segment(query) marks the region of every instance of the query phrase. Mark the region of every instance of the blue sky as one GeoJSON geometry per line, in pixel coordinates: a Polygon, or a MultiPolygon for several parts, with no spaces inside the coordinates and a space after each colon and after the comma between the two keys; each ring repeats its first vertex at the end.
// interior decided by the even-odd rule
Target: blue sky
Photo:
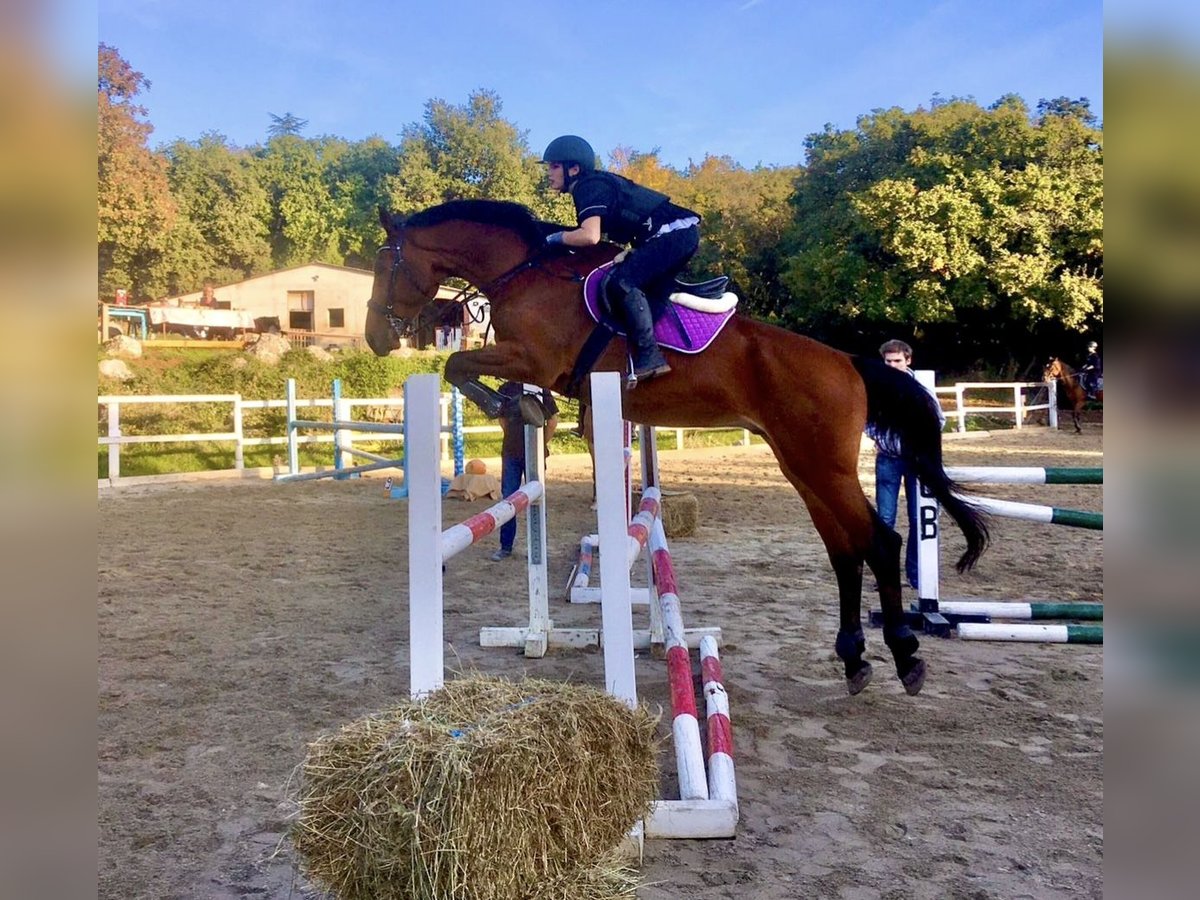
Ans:
{"type": "Polygon", "coordinates": [[[664,162],[680,167],[707,154],[728,155],[745,166],[802,163],[804,138],[827,125],[852,129],[858,116],[877,108],[927,106],[933,96],[968,96],[987,106],[1006,93],[1020,94],[1032,108],[1042,97],[1087,97],[1102,117],[1103,6],[1099,0],[985,0],[813,3],[796,0],[617,0],[587,4],[491,0],[431,0],[427,2],[280,0],[98,0],[98,34],[153,83],[141,99],[155,128],[152,145],[216,130],[241,146],[263,142],[272,112],[308,119],[305,136],[330,134],[357,141],[375,133],[394,143],[405,124],[420,121],[431,97],[461,105],[479,87],[499,93],[504,117],[524,131],[535,153],[559,133],[580,133],[604,156],[616,146],[659,151],[664,162]]]}

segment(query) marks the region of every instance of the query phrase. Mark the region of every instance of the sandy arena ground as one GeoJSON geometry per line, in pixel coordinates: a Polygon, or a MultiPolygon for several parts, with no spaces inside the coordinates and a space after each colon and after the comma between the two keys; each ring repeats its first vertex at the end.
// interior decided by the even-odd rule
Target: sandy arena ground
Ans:
{"type": "MultiPolygon", "coordinates": [[[[703,517],[698,535],[672,542],[686,624],[723,627],[722,656],[731,705],[742,821],[735,841],[648,842],[642,900],[693,898],[1057,898],[1102,896],[1103,822],[1102,648],[923,639],[930,675],[918,698],[903,694],[878,630],[867,631],[876,680],[860,697],[847,696],[833,648],[837,616],[834,578],[807,514],[764,447],[662,452],[663,487],[696,493],[703,517]]],[[[403,502],[386,499],[380,479],[276,485],[266,481],[173,485],[102,491],[99,500],[99,896],[106,898],[298,898],[321,896],[296,873],[285,842],[288,779],[315,736],[407,695],[406,510],[403,502]]],[[[997,519],[993,544],[974,573],[958,577],[950,564],[962,544],[947,528],[941,596],[1102,601],[1102,533],[997,519]]],[[[542,661],[477,647],[480,626],[520,624],[527,607],[522,533],[513,561],[488,562],[495,537],[453,559],[446,577],[448,658],[455,667],[603,683],[599,653],[556,651],[542,661]]],[[[597,624],[599,609],[561,602],[580,535],[595,530],[587,457],[553,455],[548,473],[552,613],[560,626],[597,624]]],[[[1037,429],[945,442],[949,464],[1102,466],[1102,430],[1090,424],[1082,436],[1037,429]]],[[[1102,510],[1102,488],[1082,486],[998,486],[992,496],[1087,510],[1102,510]]],[[[664,663],[647,657],[637,662],[643,700],[668,704],[664,663]]],[[[446,525],[491,504],[447,502],[446,525]]],[[[873,495],[871,454],[861,457],[864,486],[873,495]]]]}

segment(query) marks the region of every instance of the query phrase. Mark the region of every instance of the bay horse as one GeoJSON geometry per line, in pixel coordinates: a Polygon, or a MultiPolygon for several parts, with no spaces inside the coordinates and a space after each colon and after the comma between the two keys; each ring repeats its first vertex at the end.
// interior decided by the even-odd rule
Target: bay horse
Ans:
{"type": "MultiPolygon", "coordinates": [[[[1081,433],[1080,414],[1088,397],[1081,375],[1057,357],[1051,357],[1043,371],[1043,381],[1050,385],[1059,385],[1072,412],[1072,417],[1075,433],[1081,433]]],[[[1103,401],[1103,390],[1096,393],[1096,399],[1103,401]]]]}
{"type": "MultiPolygon", "coordinates": [[[[624,415],[633,422],[670,427],[738,427],[761,435],[773,451],[783,474],[801,496],[826,548],[837,581],[840,615],[835,651],[843,662],[848,692],[858,694],[872,678],[861,621],[863,562],[876,575],[883,618],[883,635],[906,693],[916,695],[924,683],[927,665],[916,653],[919,643],[905,619],[901,598],[899,535],[883,523],[859,484],[858,463],[864,425],[899,443],[904,458],[967,538],[958,566],[961,572],[975,564],[988,543],[987,519],[959,497],[943,466],[940,427],[933,399],[915,379],[872,358],[852,356],[807,337],[735,313],[708,348],[697,355],[666,350],[671,373],[623,391],[624,415]]],[[[492,414],[499,412],[494,390],[477,381],[482,375],[535,384],[587,400],[587,383],[571,373],[595,325],[583,306],[581,283],[589,272],[613,259],[620,248],[607,242],[575,251],[545,245],[544,235],[563,226],[537,221],[523,205],[498,201],[458,200],[432,207],[404,219],[380,207],[379,216],[387,238],[377,255],[364,337],[376,355],[387,355],[428,316],[439,284],[450,276],[465,279],[489,299],[496,344],[451,354],[444,377],[492,414]]],[[[629,352],[623,338],[616,338],[607,345],[592,369],[624,371],[629,352]]]]}

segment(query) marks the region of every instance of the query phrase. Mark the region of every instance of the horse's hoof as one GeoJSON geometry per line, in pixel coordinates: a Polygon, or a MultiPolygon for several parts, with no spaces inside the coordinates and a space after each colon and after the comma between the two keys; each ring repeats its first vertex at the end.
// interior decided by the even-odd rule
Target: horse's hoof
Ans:
{"type": "Polygon", "coordinates": [[[905,674],[901,676],[901,682],[907,694],[911,696],[917,695],[922,688],[925,680],[927,668],[924,660],[913,656],[913,665],[905,674]]]}
{"type": "Polygon", "coordinates": [[[862,666],[854,674],[848,675],[846,681],[849,694],[852,696],[859,694],[871,681],[873,673],[872,666],[868,663],[864,662],[862,666]]]}

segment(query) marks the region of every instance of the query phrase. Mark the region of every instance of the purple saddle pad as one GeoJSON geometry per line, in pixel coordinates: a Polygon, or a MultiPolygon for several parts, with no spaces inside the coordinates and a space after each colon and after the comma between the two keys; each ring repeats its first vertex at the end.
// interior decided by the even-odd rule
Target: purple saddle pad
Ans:
{"type": "MultiPolygon", "coordinates": [[[[734,309],[719,313],[708,313],[673,304],[677,316],[668,311],[655,324],[655,335],[660,345],[686,354],[696,354],[707,348],[734,314],[734,309]]],[[[587,310],[592,319],[598,323],[601,319],[599,312],[600,304],[598,295],[603,277],[613,264],[609,263],[594,270],[586,278],[584,284],[584,299],[587,310]]]]}

